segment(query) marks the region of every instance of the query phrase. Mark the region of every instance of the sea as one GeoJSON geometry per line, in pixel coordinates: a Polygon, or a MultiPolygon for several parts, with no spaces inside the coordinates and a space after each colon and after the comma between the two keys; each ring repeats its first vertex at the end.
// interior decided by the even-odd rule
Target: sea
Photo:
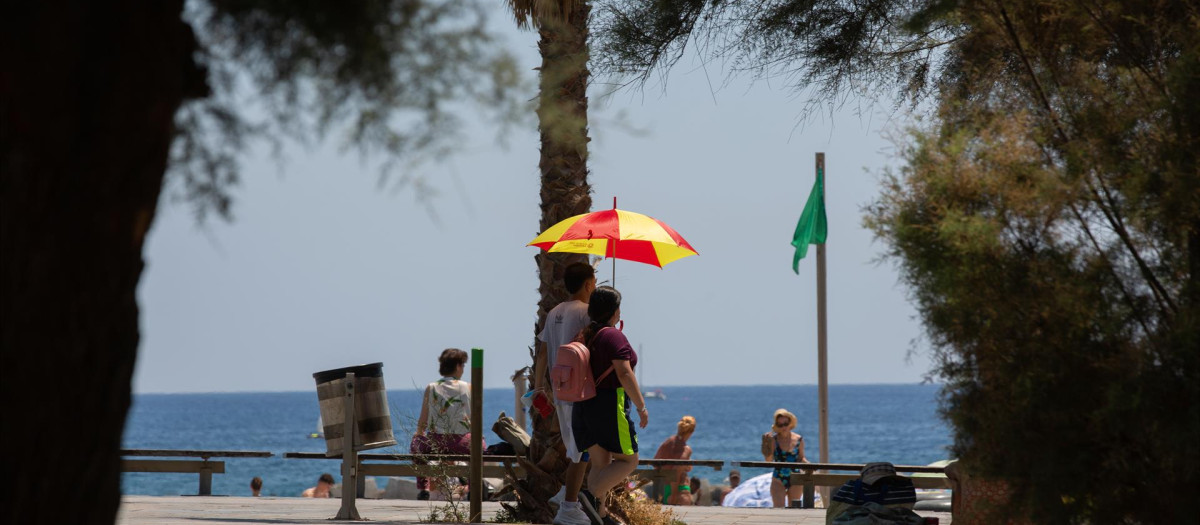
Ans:
{"type": "MultiPolygon", "coordinates": [[[[125,449],[247,450],[273,452],[274,458],[227,458],[225,473],[213,475],[212,490],[215,495],[249,496],[249,481],[256,476],[264,480],[263,495],[291,497],[312,486],[322,473],[329,472],[340,481],[338,460],[284,459],[284,452],[325,452],[325,441],[309,437],[317,430],[319,411],[316,390],[304,392],[171,394],[135,394],[122,441],[125,449]]],[[[686,414],[695,417],[698,425],[690,442],[694,459],[761,462],[760,435],[770,430],[774,410],[784,407],[798,416],[797,432],[804,436],[807,459],[819,461],[818,390],[815,385],[697,386],[661,387],[665,399],[648,399],[650,424],[637,432],[641,456],[651,458],[661,441],[675,433],[677,421],[686,414]]],[[[884,384],[829,386],[829,462],[858,463],[886,460],[895,464],[922,465],[948,458],[952,432],[937,414],[939,386],[930,384],[884,384]]],[[[185,495],[198,493],[197,474],[124,473],[121,481],[124,494],[150,495],[185,495]]],[[[389,408],[398,445],[371,451],[383,453],[406,453],[420,408],[421,392],[415,388],[388,391],[389,408]]],[[[484,389],[484,435],[487,445],[501,441],[489,428],[501,412],[513,415],[515,406],[513,389],[484,389]]],[[[719,471],[699,466],[691,474],[715,483],[725,483],[730,466],[719,471]]],[[[741,469],[743,480],[768,471],[764,469],[741,469]]],[[[387,479],[376,479],[377,487],[384,488],[387,479]]]]}

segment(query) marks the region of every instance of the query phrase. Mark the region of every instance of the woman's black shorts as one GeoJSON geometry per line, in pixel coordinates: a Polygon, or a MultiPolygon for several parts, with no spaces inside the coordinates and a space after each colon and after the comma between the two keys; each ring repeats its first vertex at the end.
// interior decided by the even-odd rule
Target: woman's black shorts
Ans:
{"type": "Polygon", "coordinates": [[[588,400],[574,403],[572,417],[572,430],[579,450],[584,451],[597,444],[606,450],[618,454],[631,455],[639,452],[634,422],[630,416],[631,403],[623,388],[612,389],[598,388],[596,396],[588,400]]]}

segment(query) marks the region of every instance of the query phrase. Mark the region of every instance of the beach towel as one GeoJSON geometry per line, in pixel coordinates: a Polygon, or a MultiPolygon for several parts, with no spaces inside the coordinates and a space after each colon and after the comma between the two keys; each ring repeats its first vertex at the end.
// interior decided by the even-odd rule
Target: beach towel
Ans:
{"type": "Polygon", "coordinates": [[[770,493],[771,473],[766,473],[743,481],[727,495],[723,501],[721,506],[734,507],[772,507],[772,502],[770,493]]]}

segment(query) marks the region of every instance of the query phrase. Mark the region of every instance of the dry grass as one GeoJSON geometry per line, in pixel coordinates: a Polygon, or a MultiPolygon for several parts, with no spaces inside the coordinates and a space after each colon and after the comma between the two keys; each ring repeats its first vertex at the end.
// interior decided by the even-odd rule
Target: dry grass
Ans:
{"type": "Polygon", "coordinates": [[[679,520],[669,506],[662,505],[645,497],[638,492],[634,492],[618,489],[609,496],[607,502],[610,512],[627,525],[686,525],[684,521],[679,520]]]}

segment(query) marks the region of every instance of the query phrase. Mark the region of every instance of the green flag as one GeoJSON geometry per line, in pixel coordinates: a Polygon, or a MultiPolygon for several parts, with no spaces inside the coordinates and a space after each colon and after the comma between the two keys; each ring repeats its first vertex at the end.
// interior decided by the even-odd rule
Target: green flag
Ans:
{"type": "Polygon", "coordinates": [[[817,177],[807,202],[799,220],[791,243],[795,248],[793,260],[793,271],[798,274],[799,261],[806,256],[809,244],[824,244],[827,237],[827,222],[824,203],[823,176],[823,170],[818,172],[817,177]]]}

